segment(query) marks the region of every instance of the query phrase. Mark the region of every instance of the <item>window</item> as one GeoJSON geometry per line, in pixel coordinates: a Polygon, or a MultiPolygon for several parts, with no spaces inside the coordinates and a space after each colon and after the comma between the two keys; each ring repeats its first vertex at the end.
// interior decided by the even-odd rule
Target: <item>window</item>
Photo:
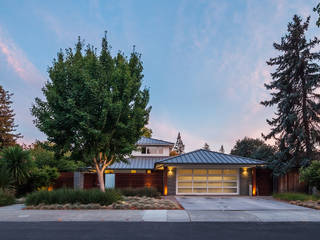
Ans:
{"type": "Polygon", "coordinates": [[[142,147],[141,149],[141,153],[144,154],[146,154],[146,147],[142,147]]]}
{"type": "Polygon", "coordinates": [[[141,153],[144,154],[163,154],[163,147],[156,147],[151,146],[147,147],[142,147],[141,149],[141,153]]]}

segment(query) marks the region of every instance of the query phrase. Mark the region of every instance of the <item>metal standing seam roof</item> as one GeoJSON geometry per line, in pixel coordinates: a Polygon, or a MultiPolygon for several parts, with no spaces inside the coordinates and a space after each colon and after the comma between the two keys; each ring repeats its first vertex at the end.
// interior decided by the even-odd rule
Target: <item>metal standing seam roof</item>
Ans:
{"type": "Polygon", "coordinates": [[[238,156],[227,154],[217,152],[201,149],[190,152],[176,156],[167,158],[167,159],[157,161],[156,164],[202,164],[229,165],[263,165],[266,163],[263,161],[249,158],[238,156]]]}
{"type": "Polygon", "coordinates": [[[137,141],[136,145],[154,145],[169,146],[174,145],[174,143],[161,140],[152,138],[142,137],[137,141]]]}
{"type": "Polygon", "coordinates": [[[139,169],[143,170],[154,169],[154,166],[156,162],[167,158],[166,156],[164,157],[135,157],[127,159],[128,163],[120,162],[113,163],[113,164],[108,167],[108,169],[114,170],[119,169],[125,170],[132,169],[139,169]]]}

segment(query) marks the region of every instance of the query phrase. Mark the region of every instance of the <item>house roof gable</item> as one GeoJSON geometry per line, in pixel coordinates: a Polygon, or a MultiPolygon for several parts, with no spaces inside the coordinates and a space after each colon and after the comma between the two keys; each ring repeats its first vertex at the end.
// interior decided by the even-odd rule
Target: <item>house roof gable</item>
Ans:
{"type": "Polygon", "coordinates": [[[142,137],[137,141],[136,145],[140,146],[144,145],[148,146],[152,145],[157,146],[173,146],[174,144],[174,143],[161,140],[152,138],[142,137]]]}
{"type": "Polygon", "coordinates": [[[201,149],[183,154],[176,156],[170,157],[166,159],[157,161],[156,164],[202,164],[229,165],[264,165],[265,163],[266,162],[260,160],[249,158],[238,156],[217,152],[201,149]]]}

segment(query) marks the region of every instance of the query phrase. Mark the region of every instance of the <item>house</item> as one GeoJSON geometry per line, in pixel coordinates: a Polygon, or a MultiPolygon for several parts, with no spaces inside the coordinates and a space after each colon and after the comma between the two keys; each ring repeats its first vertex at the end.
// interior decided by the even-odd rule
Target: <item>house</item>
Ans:
{"type": "Polygon", "coordinates": [[[169,157],[174,144],[166,141],[150,138],[143,137],[137,142],[138,150],[132,153],[132,157],[128,158],[126,163],[122,162],[111,165],[106,171],[105,179],[107,188],[144,187],[155,187],[165,195],[256,195],[256,166],[265,165],[263,161],[237,156],[212,151],[201,149],[186,153],[177,156],[169,157]]]}

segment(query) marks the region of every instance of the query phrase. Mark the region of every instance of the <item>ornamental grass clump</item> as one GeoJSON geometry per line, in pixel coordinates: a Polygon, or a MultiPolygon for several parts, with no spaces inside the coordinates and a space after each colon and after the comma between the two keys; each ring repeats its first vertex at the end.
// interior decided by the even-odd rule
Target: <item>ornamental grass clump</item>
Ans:
{"type": "Polygon", "coordinates": [[[141,188],[124,188],[120,190],[121,192],[124,196],[128,196],[151,197],[159,197],[161,195],[157,190],[156,188],[150,187],[145,187],[141,188]]]}
{"type": "Polygon", "coordinates": [[[15,202],[15,198],[13,194],[7,191],[3,190],[0,189],[0,206],[4,206],[14,204],[15,202]]]}
{"type": "Polygon", "coordinates": [[[111,204],[122,199],[122,195],[119,191],[111,189],[104,192],[102,192],[97,189],[84,190],[64,189],[60,189],[51,191],[44,190],[32,193],[26,196],[26,206],[43,204],[47,205],[56,204],[90,204],[94,203],[106,206],[111,204]]]}

